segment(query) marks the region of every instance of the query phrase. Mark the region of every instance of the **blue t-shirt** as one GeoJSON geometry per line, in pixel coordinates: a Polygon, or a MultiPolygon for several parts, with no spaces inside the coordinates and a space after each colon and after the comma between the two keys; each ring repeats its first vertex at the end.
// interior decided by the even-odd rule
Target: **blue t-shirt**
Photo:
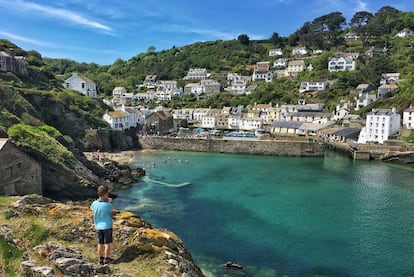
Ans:
{"type": "Polygon", "coordinates": [[[112,203],[105,201],[96,200],[91,204],[90,208],[93,212],[94,214],[94,218],[95,229],[98,230],[103,230],[112,228],[112,218],[111,214],[112,210],[112,203]]]}

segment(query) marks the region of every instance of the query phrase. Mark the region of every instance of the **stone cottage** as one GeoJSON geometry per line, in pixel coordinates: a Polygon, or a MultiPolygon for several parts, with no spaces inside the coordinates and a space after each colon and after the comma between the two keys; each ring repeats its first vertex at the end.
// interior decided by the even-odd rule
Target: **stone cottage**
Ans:
{"type": "Polygon", "coordinates": [[[21,150],[7,138],[0,138],[0,195],[5,195],[12,196],[10,195],[42,194],[42,169],[40,163],[30,157],[21,150]]]}

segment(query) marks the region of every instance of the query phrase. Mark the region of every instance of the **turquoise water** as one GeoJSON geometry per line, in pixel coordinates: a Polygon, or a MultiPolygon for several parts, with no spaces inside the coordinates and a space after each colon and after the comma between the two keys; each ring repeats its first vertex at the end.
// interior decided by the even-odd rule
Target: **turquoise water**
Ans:
{"type": "Polygon", "coordinates": [[[139,184],[128,190],[118,191],[119,197],[115,202],[115,208],[128,210],[137,213],[152,224],[170,229],[182,238],[199,266],[214,276],[414,276],[414,171],[406,167],[378,162],[354,161],[344,156],[330,152],[323,158],[273,157],[204,153],[153,151],[155,152],[138,152],[133,165],[146,168],[147,175],[139,184]],[[232,261],[244,266],[244,272],[231,271],[221,266],[227,261],[232,261]]]}

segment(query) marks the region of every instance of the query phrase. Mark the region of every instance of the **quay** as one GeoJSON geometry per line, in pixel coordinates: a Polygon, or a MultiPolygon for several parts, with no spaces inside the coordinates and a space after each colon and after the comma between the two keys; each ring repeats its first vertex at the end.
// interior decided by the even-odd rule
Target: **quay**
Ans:
{"type": "Polygon", "coordinates": [[[225,153],[250,154],[278,156],[318,157],[323,157],[325,149],[323,145],[311,138],[287,138],[271,140],[249,139],[237,139],[215,138],[181,138],[171,137],[149,136],[141,137],[139,141],[143,149],[157,149],[179,151],[208,152],[225,153]]]}

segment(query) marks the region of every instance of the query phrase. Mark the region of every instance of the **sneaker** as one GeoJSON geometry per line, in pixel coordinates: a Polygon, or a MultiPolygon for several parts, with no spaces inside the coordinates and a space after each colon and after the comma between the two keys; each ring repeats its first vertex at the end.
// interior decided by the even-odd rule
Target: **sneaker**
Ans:
{"type": "Polygon", "coordinates": [[[100,265],[104,265],[104,257],[100,257],[99,259],[99,263],[100,265]]]}
{"type": "Polygon", "coordinates": [[[114,262],[114,259],[110,258],[111,257],[106,257],[103,262],[103,264],[106,264],[104,265],[109,264],[110,264],[114,262]]]}

